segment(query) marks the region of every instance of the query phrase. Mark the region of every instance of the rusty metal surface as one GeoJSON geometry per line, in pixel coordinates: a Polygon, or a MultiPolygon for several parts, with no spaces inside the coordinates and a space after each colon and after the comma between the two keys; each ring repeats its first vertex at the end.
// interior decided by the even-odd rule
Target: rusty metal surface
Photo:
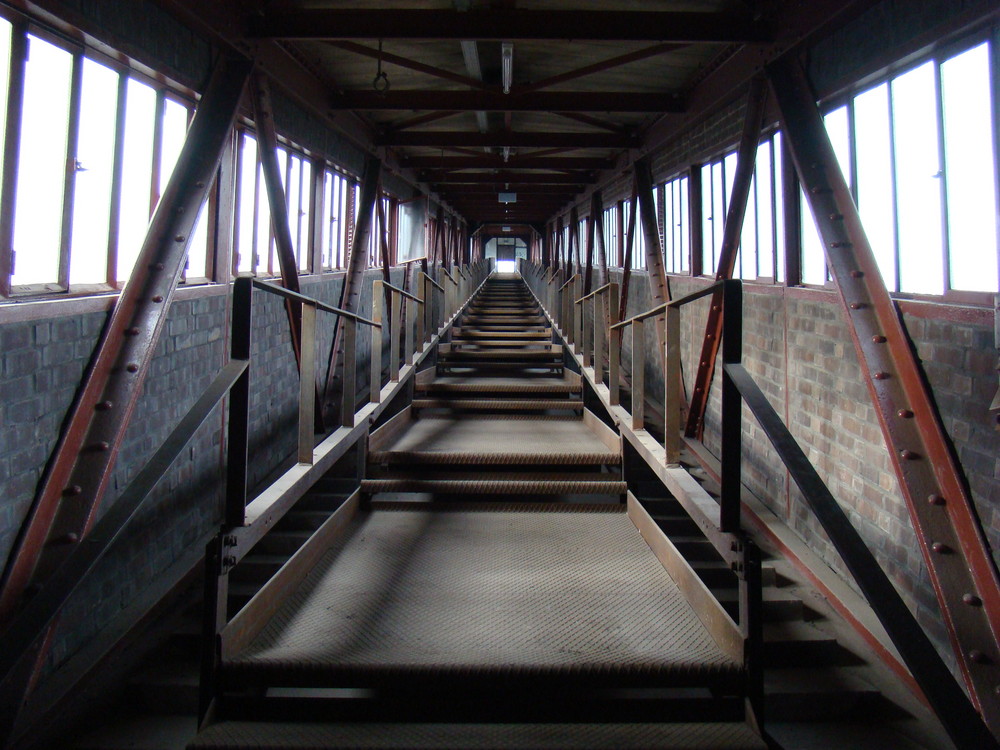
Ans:
{"type": "MultiPolygon", "coordinates": [[[[253,100],[256,130],[260,142],[259,153],[264,180],[282,283],[285,288],[296,292],[300,291],[297,267],[290,230],[288,209],[277,157],[278,146],[269,86],[265,77],[259,72],[251,77],[250,86],[253,100]]],[[[286,304],[289,320],[293,347],[297,363],[300,359],[301,319],[301,303],[288,300],[286,304]]]]}
{"type": "Polygon", "coordinates": [[[222,57],[217,65],[188,134],[178,162],[151,223],[131,277],[116,304],[91,365],[74,410],[70,415],[38,494],[25,521],[4,574],[3,589],[0,595],[0,620],[5,620],[16,610],[27,587],[44,579],[63,561],[90,529],[111,476],[117,453],[138,398],[184,264],[188,239],[219,163],[251,67],[247,60],[222,57]]]}
{"type": "Polygon", "coordinates": [[[820,232],[858,358],[949,634],[960,668],[975,702],[995,734],[1000,728],[1000,696],[995,689],[1000,683],[1000,590],[997,573],[959,467],[948,442],[926,382],[894,304],[888,294],[802,68],[796,61],[785,61],[767,69],[780,110],[784,132],[820,232]]]}
{"type": "MultiPolygon", "coordinates": [[[[720,256],[716,277],[717,281],[732,278],[734,271],[756,159],[756,155],[767,97],[767,86],[765,76],[756,76],[751,83],[738,153],[737,165],[724,227],[720,256]]],[[[723,293],[720,288],[713,296],[710,308],[689,407],[685,432],[688,437],[702,438],[705,411],[712,382],[723,329],[723,293]]]]}

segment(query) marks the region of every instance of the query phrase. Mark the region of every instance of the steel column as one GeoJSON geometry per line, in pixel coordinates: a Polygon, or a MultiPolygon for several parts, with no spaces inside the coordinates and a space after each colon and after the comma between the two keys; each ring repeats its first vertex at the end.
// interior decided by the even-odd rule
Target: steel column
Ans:
{"type": "MultiPolygon", "coordinates": [[[[255,122],[259,144],[258,150],[270,212],[282,284],[285,288],[296,292],[300,291],[298,280],[298,268],[294,253],[290,230],[288,206],[281,178],[277,156],[278,143],[273,118],[273,111],[268,82],[261,72],[256,72],[251,78],[250,85],[253,101],[255,122]]],[[[293,349],[298,363],[301,358],[301,324],[302,308],[300,302],[286,300],[285,304],[288,315],[293,349]]]]}
{"type": "MultiPolygon", "coordinates": [[[[716,275],[716,281],[732,278],[734,271],[756,159],[756,154],[767,96],[767,86],[763,76],[757,76],[751,82],[741,138],[738,150],[737,166],[726,216],[718,269],[716,275]]],[[[712,381],[723,328],[723,293],[720,289],[712,297],[687,419],[685,435],[702,439],[705,410],[712,381]]]]}
{"type": "Polygon", "coordinates": [[[823,240],[830,270],[838,289],[849,330],[878,418],[963,677],[975,704],[995,734],[1000,730],[1000,695],[994,691],[1000,683],[1000,583],[963,476],[945,434],[922,368],[914,353],[896,307],[886,289],[805,74],[797,60],[783,60],[769,66],[768,73],[781,116],[785,137],[823,240]]]}
{"type": "Polygon", "coordinates": [[[172,296],[184,266],[189,237],[218,166],[251,68],[249,61],[223,56],[218,62],[193,121],[175,169],[151,222],[130,279],[117,301],[97,349],[74,409],[70,414],[39,491],[23,525],[5,571],[0,602],[0,620],[6,620],[16,610],[27,587],[44,581],[88,533],[111,476],[117,454],[142,388],[143,381],[163,327],[172,296]]]}
{"type": "MultiPolygon", "coordinates": [[[[648,156],[636,161],[634,165],[638,204],[645,241],[646,264],[651,296],[651,305],[655,307],[670,301],[670,293],[666,278],[663,253],[660,242],[653,196],[653,187],[650,160],[648,156]]],[[[665,350],[665,331],[659,317],[655,326],[661,357],[665,350]]]]}
{"type": "MultiPolygon", "coordinates": [[[[371,156],[367,158],[362,183],[361,202],[357,212],[357,218],[352,237],[351,250],[339,307],[355,314],[359,311],[361,290],[368,259],[367,250],[371,229],[373,208],[378,194],[381,172],[381,160],[371,156]]],[[[324,391],[324,401],[328,407],[332,405],[331,399],[337,366],[337,354],[342,348],[344,333],[344,322],[342,318],[338,318],[334,340],[331,348],[324,391]]]]}

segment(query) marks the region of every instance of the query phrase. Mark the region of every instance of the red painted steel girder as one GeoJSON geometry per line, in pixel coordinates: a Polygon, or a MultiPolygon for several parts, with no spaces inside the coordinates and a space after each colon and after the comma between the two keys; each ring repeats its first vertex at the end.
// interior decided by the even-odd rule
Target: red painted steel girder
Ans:
{"type": "Polygon", "coordinates": [[[111,476],[121,443],[138,399],[186,258],[189,237],[219,165],[251,67],[250,61],[223,56],[218,62],[197,111],[176,166],[151,222],[131,276],[117,301],[97,349],[76,405],[70,415],[39,491],[23,525],[4,574],[0,603],[0,622],[10,618],[28,587],[43,582],[89,531],[111,476]]]}
{"type": "MultiPolygon", "coordinates": [[[[733,276],[756,159],[757,150],[767,97],[767,85],[763,76],[758,76],[751,81],[741,138],[738,150],[737,166],[725,221],[716,280],[729,279],[733,276]]],[[[718,290],[712,297],[685,428],[685,435],[702,439],[703,422],[723,330],[723,308],[722,291],[718,290]]]]}
{"type": "Polygon", "coordinates": [[[920,365],[914,353],[896,307],[886,289],[852,197],[837,160],[804,71],[796,61],[784,61],[768,67],[772,91],[779,106],[783,131],[820,233],[864,379],[872,399],[899,484],[946,624],[956,658],[973,700],[994,734],[1000,733],[1000,696],[995,689],[1000,683],[1000,581],[958,462],[952,451],[920,365]]]}
{"type": "Polygon", "coordinates": [[[318,9],[273,12],[253,20],[251,34],[259,38],[292,39],[418,39],[500,41],[535,40],[595,40],[618,41],[746,43],[769,41],[771,34],[765,25],[732,13],[625,11],[478,9],[467,11],[408,9],[318,9]]]}
{"type": "Polygon", "coordinates": [[[355,90],[342,92],[328,98],[327,103],[332,110],[371,111],[394,110],[543,112],[564,111],[603,112],[677,113],[684,111],[684,99],[678,92],[658,93],[563,91],[548,91],[517,94],[469,89],[464,91],[440,90],[395,90],[384,92],[369,90],[355,90]]]}

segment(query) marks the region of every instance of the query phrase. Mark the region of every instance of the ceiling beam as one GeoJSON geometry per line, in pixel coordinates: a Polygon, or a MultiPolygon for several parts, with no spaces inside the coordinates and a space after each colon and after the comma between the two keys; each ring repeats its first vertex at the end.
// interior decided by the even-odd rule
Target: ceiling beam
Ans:
{"type": "Polygon", "coordinates": [[[461,147],[474,148],[501,148],[505,146],[528,148],[605,148],[614,149],[635,148],[640,145],[639,139],[631,135],[608,133],[516,132],[474,133],[459,131],[455,132],[443,131],[405,131],[397,133],[387,132],[378,137],[377,145],[394,146],[423,146],[435,148],[461,147]]]}
{"type": "Polygon", "coordinates": [[[541,40],[579,41],[584,40],[669,42],[677,43],[700,42],[738,43],[768,42],[771,36],[765,24],[731,13],[707,13],[691,12],[480,9],[470,11],[407,9],[316,9],[274,12],[251,18],[251,35],[260,38],[303,39],[417,39],[498,41],[541,40]]]}
{"type": "Polygon", "coordinates": [[[608,91],[603,92],[569,91],[531,93],[506,95],[498,91],[466,90],[409,90],[381,92],[369,89],[342,92],[329,97],[327,102],[331,109],[361,111],[396,110],[542,112],[565,111],[602,112],[680,113],[685,109],[683,97],[677,93],[643,93],[608,91]]]}
{"type": "Polygon", "coordinates": [[[460,157],[420,156],[403,159],[403,166],[418,169],[459,169],[492,168],[524,169],[595,170],[611,168],[614,162],[610,159],[595,157],[540,157],[511,155],[506,163],[499,154],[484,154],[477,157],[460,157]]]}
{"type": "Polygon", "coordinates": [[[459,111],[444,111],[442,112],[430,112],[399,121],[393,123],[384,130],[388,131],[399,131],[436,121],[464,113],[459,111]]]}
{"type": "Polygon", "coordinates": [[[630,63],[679,49],[688,45],[667,43],[655,45],[579,68],[575,69],[535,82],[516,87],[512,93],[525,93],[537,91],[572,80],[591,75],[630,63]]]}
{"type": "Polygon", "coordinates": [[[488,89],[489,87],[480,80],[475,78],[458,74],[404,57],[386,52],[350,41],[328,41],[329,45],[340,49],[402,67],[424,73],[431,76],[460,83],[474,89],[488,89]]]}
{"type": "MultiPolygon", "coordinates": [[[[509,190],[505,189],[501,192],[517,192],[519,196],[524,195],[540,195],[555,194],[571,197],[575,192],[573,185],[532,184],[528,185],[520,184],[517,190],[509,190]]],[[[462,195],[473,195],[479,193],[486,193],[495,195],[499,191],[494,186],[486,184],[467,184],[450,189],[457,191],[462,195]]],[[[449,187],[445,185],[443,190],[448,191],[449,187]]]]}
{"type": "Polygon", "coordinates": [[[420,180],[436,184],[457,184],[472,183],[524,185],[535,184],[558,184],[563,185],[586,184],[590,182],[594,175],[589,173],[566,174],[558,173],[510,172],[503,171],[487,172],[450,172],[439,170],[428,170],[419,174],[420,180]]]}

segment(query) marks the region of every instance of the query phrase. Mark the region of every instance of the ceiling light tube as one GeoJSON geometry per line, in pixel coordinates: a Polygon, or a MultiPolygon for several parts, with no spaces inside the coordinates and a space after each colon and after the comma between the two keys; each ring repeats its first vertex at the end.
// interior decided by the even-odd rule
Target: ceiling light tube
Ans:
{"type": "Polygon", "coordinates": [[[512,71],[513,43],[504,41],[501,45],[502,59],[502,81],[504,94],[509,94],[512,83],[512,71]]]}

